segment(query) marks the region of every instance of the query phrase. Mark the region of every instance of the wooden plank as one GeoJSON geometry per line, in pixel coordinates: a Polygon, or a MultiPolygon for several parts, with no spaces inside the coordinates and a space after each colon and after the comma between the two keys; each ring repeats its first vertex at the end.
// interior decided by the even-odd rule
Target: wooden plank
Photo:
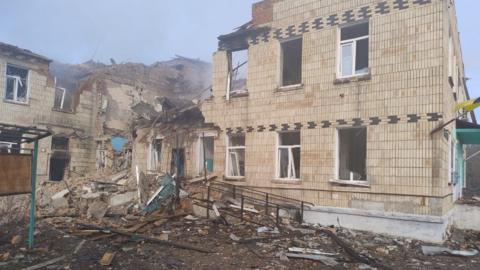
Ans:
{"type": "Polygon", "coordinates": [[[0,196],[3,196],[19,194],[26,194],[31,192],[31,155],[17,154],[0,154],[0,196]]]}

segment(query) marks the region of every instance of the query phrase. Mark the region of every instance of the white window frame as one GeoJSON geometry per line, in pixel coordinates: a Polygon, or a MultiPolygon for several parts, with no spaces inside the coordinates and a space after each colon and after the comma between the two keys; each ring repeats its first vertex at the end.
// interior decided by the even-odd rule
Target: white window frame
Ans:
{"type": "Polygon", "coordinates": [[[232,87],[233,80],[232,78],[234,74],[233,71],[234,68],[233,63],[233,53],[236,52],[242,51],[246,51],[247,57],[247,61],[241,64],[241,66],[246,65],[247,65],[247,77],[246,79],[248,83],[248,75],[249,53],[249,48],[245,48],[247,49],[243,49],[232,51],[228,51],[227,54],[228,69],[227,88],[227,94],[226,99],[229,100],[231,96],[231,95],[248,93],[248,89],[246,84],[245,89],[237,90],[233,90],[232,87]]]}
{"type": "MultiPolygon", "coordinates": [[[[275,158],[276,168],[275,179],[285,181],[300,181],[300,175],[296,175],[294,160],[293,153],[293,149],[299,148],[301,155],[301,144],[297,145],[280,145],[281,135],[288,132],[278,132],[277,135],[276,147],[275,158]],[[287,172],[288,176],[286,178],[282,178],[281,175],[280,161],[281,159],[281,149],[288,149],[288,165],[287,172]]],[[[301,141],[301,134],[302,133],[298,132],[300,137],[301,141]]]]}
{"type": "MultiPolygon", "coordinates": [[[[245,160],[246,158],[246,145],[245,147],[246,141],[246,135],[242,135],[245,136],[245,144],[242,146],[230,146],[230,144],[231,136],[226,136],[226,159],[225,174],[227,178],[232,179],[244,179],[245,175],[241,176],[234,176],[232,172],[233,166],[232,161],[230,157],[231,154],[235,154],[236,158],[236,164],[238,171],[239,175],[240,173],[240,166],[237,153],[236,152],[230,153],[231,150],[244,150],[245,156],[245,160]]],[[[245,169],[245,173],[246,175],[246,170],[245,169]]]]}
{"type": "MultiPolygon", "coordinates": [[[[334,182],[342,182],[351,184],[356,185],[364,186],[369,184],[368,173],[368,171],[366,167],[367,175],[367,179],[365,180],[353,180],[353,175],[354,174],[350,173],[350,179],[340,179],[340,131],[344,130],[366,128],[366,127],[356,127],[352,128],[338,128],[336,129],[335,150],[335,171],[334,173],[335,177],[334,182]]],[[[368,159],[368,152],[367,150],[366,157],[367,161],[368,159]]],[[[367,149],[368,150],[368,146],[367,145],[367,149]]],[[[368,141],[366,143],[368,144],[368,141]]],[[[367,139],[368,140],[368,136],[367,139]]]]}
{"type": "Polygon", "coordinates": [[[448,76],[452,78],[453,78],[453,64],[454,52],[453,39],[450,33],[449,40],[449,44],[448,61],[448,76]]]}
{"type": "Polygon", "coordinates": [[[456,160],[456,153],[457,155],[456,143],[453,137],[453,134],[451,134],[449,140],[449,149],[448,147],[449,155],[449,162],[448,167],[449,177],[449,181],[448,183],[453,185],[455,181],[454,176],[455,171],[456,173],[456,165],[457,167],[456,160]]]}
{"type": "Polygon", "coordinates": [[[203,175],[204,173],[204,164],[205,160],[204,160],[203,138],[213,138],[214,142],[217,135],[213,133],[206,133],[204,134],[199,134],[198,136],[199,138],[197,143],[198,145],[197,147],[198,151],[197,149],[198,156],[197,154],[198,160],[197,164],[198,168],[197,169],[199,173],[199,175],[203,175]]]}
{"type": "MultiPolygon", "coordinates": [[[[355,25],[356,24],[351,24],[347,25],[339,26],[338,31],[337,37],[338,41],[337,56],[337,78],[342,79],[350,78],[355,77],[366,75],[370,73],[370,60],[368,66],[368,70],[363,73],[355,73],[356,61],[357,46],[357,42],[361,40],[368,39],[369,44],[368,48],[370,51],[370,34],[356,38],[346,40],[342,41],[341,38],[342,29],[355,25]],[[343,75],[342,70],[342,55],[343,57],[342,50],[343,46],[349,45],[352,44],[352,68],[351,66],[352,75],[343,75]]],[[[366,23],[369,24],[369,32],[370,30],[370,22],[361,22],[360,24],[366,23]]]]}
{"type": "Polygon", "coordinates": [[[64,104],[66,92],[66,89],[65,88],[57,87],[56,88],[56,89],[61,90],[63,92],[62,95],[61,101],[59,109],[63,110],[64,108],[64,104]]]}
{"type": "Polygon", "coordinates": [[[29,80],[30,70],[26,68],[10,64],[7,63],[5,67],[5,88],[4,100],[8,102],[10,102],[22,104],[28,104],[29,102],[30,91],[29,86],[29,80]],[[26,82],[26,96],[25,101],[20,101],[18,98],[18,85],[23,83],[20,77],[18,76],[11,75],[7,75],[7,70],[9,66],[14,67],[19,69],[23,69],[27,71],[27,74],[25,82],[26,82]],[[8,79],[13,79],[15,80],[13,92],[13,99],[7,99],[8,83],[8,79]]]}

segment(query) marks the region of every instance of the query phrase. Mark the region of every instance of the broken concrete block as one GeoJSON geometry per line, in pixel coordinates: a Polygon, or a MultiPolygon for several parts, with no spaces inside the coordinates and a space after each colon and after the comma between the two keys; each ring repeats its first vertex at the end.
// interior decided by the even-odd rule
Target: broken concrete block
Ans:
{"type": "Polygon", "coordinates": [[[112,182],[116,182],[126,177],[128,172],[128,171],[125,170],[125,171],[120,172],[112,176],[111,179],[112,182]]]}
{"type": "Polygon", "coordinates": [[[108,207],[109,206],[105,203],[101,201],[96,201],[91,204],[90,205],[87,211],[87,217],[89,218],[93,218],[100,219],[104,217],[107,211],[108,207]]]}
{"type": "Polygon", "coordinates": [[[65,198],[62,197],[51,201],[50,205],[54,208],[57,209],[64,208],[68,208],[69,206],[68,200],[65,198]]]}
{"type": "Polygon", "coordinates": [[[69,190],[67,189],[65,189],[55,194],[51,197],[52,200],[56,200],[64,197],[69,193],[69,190]]]}
{"type": "Polygon", "coordinates": [[[100,197],[102,193],[96,193],[96,192],[94,193],[91,192],[81,195],[81,198],[86,199],[95,199],[100,197]]]}
{"type": "Polygon", "coordinates": [[[110,200],[109,204],[114,207],[123,205],[129,203],[133,202],[137,197],[137,192],[126,192],[128,193],[119,194],[111,197],[110,200]]]}

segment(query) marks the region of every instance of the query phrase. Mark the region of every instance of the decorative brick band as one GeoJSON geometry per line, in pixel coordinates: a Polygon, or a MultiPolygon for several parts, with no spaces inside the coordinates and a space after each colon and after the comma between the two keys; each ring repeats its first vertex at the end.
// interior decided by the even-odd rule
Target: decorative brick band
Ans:
{"type": "Polygon", "coordinates": [[[426,113],[422,114],[409,114],[403,115],[375,116],[363,119],[362,118],[344,119],[317,121],[286,123],[241,127],[229,127],[224,130],[228,134],[238,133],[236,134],[244,133],[263,132],[267,131],[271,132],[282,131],[297,131],[303,129],[321,129],[341,127],[357,127],[366,126],[389,125],[403,123],[403,124],[425,122],[437,122],[443,119],[443,115],[440,113],[426,113]]]}
{"type": "Polygon", "coordinates": [[[271,32],[267,32],[251,37],[250,42],[251,45],[256,45],[263,41],[264,42],[268,42],[270,38],[281,39],[291,38],[295,36],[299,36],[305,33],[315,30],[321,30],[328,26],[332,27],[343,24],[366,20],[375,16],[385,15],[397,10],[401,11],[418,6],[428,5],[432,3],[432,0],[391,0],[387,1],[381,1],[375,4],[369,6],[365,6],[355,9],[347,10],[343,12],[332,14],[328,16],[315,18],[310,21],[301,22],[298,26],[292,24],[284,29],[276,28],[278,29],[272,29],[271,32]]]}

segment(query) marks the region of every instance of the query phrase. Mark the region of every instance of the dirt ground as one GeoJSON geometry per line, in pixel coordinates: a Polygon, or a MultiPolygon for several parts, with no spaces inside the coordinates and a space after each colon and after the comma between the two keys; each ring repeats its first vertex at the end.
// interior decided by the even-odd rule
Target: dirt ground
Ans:
{"type": "MultiPolygon", "coordinates": [[[[35,238],[36,244],[33,250],[28,250],[26,240],[26,223],[1,225],[0,234],[0,269],[20,269],[63,256],[65,259],[41,269],[219,269],[382,269],[469,269],[474,270],[480,269],[480,257],[424,256],[421,251],[422,242],[413,240],[396,238],[337,228],[328,228],[357,252],[365,257],[374,259],[379,265],[373,267],[357,262],[327,235],[318,231],[304,230],[300,232],[286,228],[280,230],[280,234],[258,234],[256,225],[229,220],[230,225],[220,224],[212,220],[200,219],[194,221],[179,217],[149,229],[148,235],[156,236],[168,234],[168,241],[196,246],[212,252],[206,254],[195,251],[181,249],[144,241],[127,236],[108,234],[78,236],[77,224],[85,221],[72,218],[54,218],[39,220],[35,238]],[[290,247],[314,248],[323,252],[334,253],[339,264],[334,267],[327,266],[318,261],[291,258],[287,259],[283,255],[290,247]],[[99,261],[107,250],[116,253],[110,266],[100,266],[99,261]],[[242,239],[265,238],[245,244],[232,240],[232,236],[242,239]],[[13,245],[12,241],[18,234],[20,238],[15,239],[18,244],[13,245]],[[78,247],[84,238],[84,246],[78,247]]],[[[458,231],[453,233],[451,239],[444,244],[450,248],[463,249],[479,248],[480,242],[480,233],[458,231]]]]}

